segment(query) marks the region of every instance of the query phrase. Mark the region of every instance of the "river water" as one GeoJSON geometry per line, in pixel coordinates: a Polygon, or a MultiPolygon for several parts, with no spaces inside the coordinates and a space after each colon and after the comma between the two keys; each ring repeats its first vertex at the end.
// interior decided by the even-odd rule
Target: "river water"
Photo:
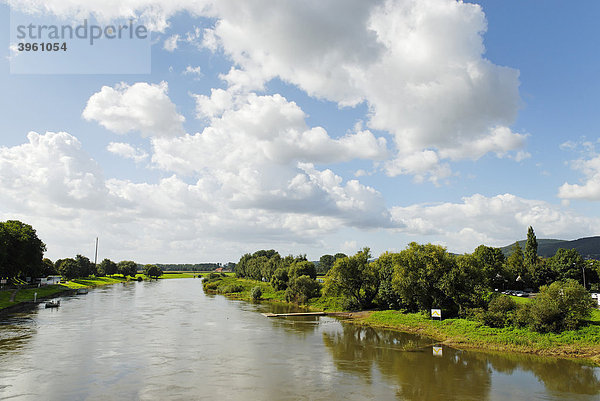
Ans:
{"type": "Polygon", "coordinates": [[[419,400],[600,400],[600,369],[564,360],[539,358],[523,355],[498,355],[443,347],[439,350],[430,339],[396,332],[359,327],[326,317],[265,318],[260,312],[287,312],[290,308],[282,305],[255,304],[204,294],[199,279],[174,279],[152,282],[119,284],[91,290],[88,294],[62,298],[60,309],[35,308],[29,312],[0,317],[0,399],[33,400],[419,400]]]}

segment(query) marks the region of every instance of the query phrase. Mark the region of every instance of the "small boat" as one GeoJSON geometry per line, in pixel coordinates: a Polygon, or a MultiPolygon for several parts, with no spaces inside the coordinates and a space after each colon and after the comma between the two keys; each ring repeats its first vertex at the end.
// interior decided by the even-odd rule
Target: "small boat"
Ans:
{"type": "Polygon", "coordinates": [[[80,288],[76,290],[78,295],[82,294],[86,294],[88,293],[88,289],[86,288],[80,288]]]}
{"type": "Polygon", "coordinates": [[[60,300],[53,300],[45,303],[45,308],[55,308],[60,306],[60,300]]]}

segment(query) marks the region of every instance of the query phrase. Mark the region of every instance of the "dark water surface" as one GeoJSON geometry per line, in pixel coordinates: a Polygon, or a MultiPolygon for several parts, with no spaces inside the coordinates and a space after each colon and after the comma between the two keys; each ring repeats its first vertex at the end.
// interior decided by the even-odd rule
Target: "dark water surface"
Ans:
{"type": "Polygon", "coordinates": [[[37,400],[396,400],[600,400],[600,370],[565,360],[546,359],[520,355],[498,355],[444,348],[435,356],[432,340],[412,335],[353,326],[328,317],[266,318],[258,312],[284,312],[290,309],[282,305],[254,304],[203,294],[200,279],[176,279],[141,283],[119,284],[92,290],[86,295],[62,298],[60,309],[37,308],[29,312],[0,318],[0,399],[37,400]]]}

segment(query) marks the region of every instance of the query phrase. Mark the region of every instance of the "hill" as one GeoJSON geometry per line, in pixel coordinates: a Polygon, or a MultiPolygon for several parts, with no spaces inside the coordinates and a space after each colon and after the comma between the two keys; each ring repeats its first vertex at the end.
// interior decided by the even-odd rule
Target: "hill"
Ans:
{"type": "MultiPolygon", "coordinates": [[[[537,239],[538,245],[538,255],[544,257],[550,257],[554,255],[558,249],[562,248],[567,249],[576,249],[584,258],[600,260],[600,236],[596,236],[592,237],[587,237],[569,241],[568,240],[548,239],[537,239]]],[[[505,256],[509,256],[512,252],[513,243],[504,247],[500,248],[505,256]]],[[[524,251],[526,240],[517,241],[524,251]]]]}

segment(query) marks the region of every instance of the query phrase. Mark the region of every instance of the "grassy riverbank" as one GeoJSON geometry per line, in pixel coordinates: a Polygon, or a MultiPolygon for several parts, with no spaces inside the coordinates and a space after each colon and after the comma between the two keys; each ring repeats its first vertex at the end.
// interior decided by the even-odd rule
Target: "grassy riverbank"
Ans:
{"type": "Polygon", "coordinates": [[[434,321],[422,314],[409,314],[396,311],[379,311],[368,313],[355,319],[356,323],[368,325],[372,327],[390,328],[431,337],[458,348],[469,348],[496,351],[505,351],[529,353],[546,356],[554,356],[572,358],[586,358],[600,366],[600,325],[593,322],[586,326],[574,331],[566,331],[559,334],[551,333],[538,333],[528,329],[512,328],[490,328],[478,322],[462,319],[448,319],[441,321],[434,321]]]}
{"type": "MultiPolygon", "coordinates": [[[[37,299],[50,298],[67,291],[85,288],[90,288],[120,283],[137,280],[139,276],[144,280],[149,280],[149,278],[142,274],[137,274],[135,278],[130,277],[126,278],[119,275],[102,277],[92,277],[76,279],[61,284],[30,288],[1,290],[0,293],[0,310],[15,306],[21,303],[34,301],[35,293],[37,293],[37,299]]],[[[199,273],[184,273],[178,272],[176,273],[169,273],[160,277],[160,279],[194,278],[199,273]]]]}

